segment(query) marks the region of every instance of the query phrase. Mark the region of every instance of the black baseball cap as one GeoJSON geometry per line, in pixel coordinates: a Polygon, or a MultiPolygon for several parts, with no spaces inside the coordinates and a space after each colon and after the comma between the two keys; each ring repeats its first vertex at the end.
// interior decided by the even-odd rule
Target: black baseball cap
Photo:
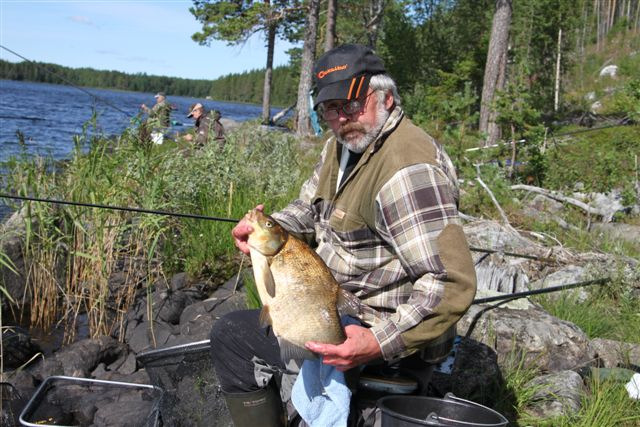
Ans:
{"type": "Polygon", "coordinates": [[[334,99],[357,99],[361,94],[366,93],[371,75],[385,73],[383,61],[376,55],[370,47],[356,44],[345,44],[330,50],[317,60],[314,69],[314,77],[317,93],[314,105],[314,109],[322,102],[334,99]]]}

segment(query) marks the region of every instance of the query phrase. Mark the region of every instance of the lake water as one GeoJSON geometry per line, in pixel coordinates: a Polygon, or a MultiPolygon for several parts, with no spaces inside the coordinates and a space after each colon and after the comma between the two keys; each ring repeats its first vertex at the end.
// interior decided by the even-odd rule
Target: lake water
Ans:
{"type": "MultiPolygon", "coordinates": [[[[2,171],[2,163],[21,154],[24,149],[29,156],[37,155],[60,160],[68,157],[74,147],[73,137],[82,133],[83,125],[91,118],[94,111],[97,115],[98,132],[107,135],[119,134],[131,124],[131,120],[140,112],[140,105],[144,103],[150,107],[155,103],[154,93],[147,93],[87,88],[41,83],[4,80],[0,80],[0,171],[2,171]],[[17,132],[24,134],[24,148],[20,144],[17,132]]],[[[171,118],[177,125],[172,126],[172,131],[185,131],[193,126],[193,120],[186,117],[190,105],[200,101],[207,109],[216,109],[222,112],[222,117],[242,121],[259,118],[263,108],[258,105],[221,102],[172,95],[168,92],[167,99],[174,108],[171,118]]],[[[5,204],[7,199],[0,199],[0,221],[11,212],[5,204]]],[[[272,109],[272,116],[277,113],[279,109],[272,109]]]]}
{"type": "MultiPolygon", "coordinates": [[[[0,163],[21,153],[17,130],[23,133],[28,155],[50,156],[55,159],[62,159],[68,156],[74,147],[73,136],[81,134],[83,125],[90,119],[95,110],[100,131],[107,135],[120,134],[130,123],[131,119],[138,114],[143,103],[150,107],[155,103],[154,93],[147,93],[76,87],[42,83],[0,80],[0,163]]],[[[190,105],[199,101],[208,109],[216,109],[222,112],[222,117],[239,121],[260,118],[262,106],[250,104],[239,104],[168,95],[166,100],[176,108],[172,113],[172,120],[182,124],[172,128],[177,131],[184,131],[193,126],[193,120],[186,117],[190,105]]],[[[278,112],[278,109],[272,109],[272,115],[278,112]]]]}

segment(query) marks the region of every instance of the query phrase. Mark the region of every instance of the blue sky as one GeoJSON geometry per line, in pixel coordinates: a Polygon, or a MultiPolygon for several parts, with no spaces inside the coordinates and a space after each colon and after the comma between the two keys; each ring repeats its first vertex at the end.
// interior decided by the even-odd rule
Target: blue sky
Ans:
{"type": "MultiPolygon", "coordinates": [[[[266,61],[266,51],[262,34],[256,35],[242,46],[229,46],[224,42],[213,41],[209,47],[200,45],[191,40],[191,35],[202,28],[188,10],[193,2],[186,0],[112,0],[108,1],[64,0],[0,0],[0,44],[31,60],[58,64],[71,67],[90,67],[96,69],[200,79],[214,79],[223,75],[264,68],[266,61]]],[[[287,64],[288,58],[285,52],[293,46],[277,39],[274,60],[274,66],[287,64]]],[[[14,62],[22,60],[13,54],[0,48],[0,58],[14,62]]]]}

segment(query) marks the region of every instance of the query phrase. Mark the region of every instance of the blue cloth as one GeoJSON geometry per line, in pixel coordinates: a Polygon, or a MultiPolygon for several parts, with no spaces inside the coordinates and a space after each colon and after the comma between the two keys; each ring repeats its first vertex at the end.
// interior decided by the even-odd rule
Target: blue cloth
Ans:
{"type": "MultiPolygon", "coordinates": [[[[313,427],[338,427],[347,425],[351,396],[351,392],[346,383],[344,373],[337,370],[334,366],[322,364],[322,358],[312,360],[305,359],[292,389],[291,398],[295,408],[306,423],[313,427]]],[[[354,324],[360,324],[357,320],[345,315],[341,320],[343,325],[354,324]]]]}

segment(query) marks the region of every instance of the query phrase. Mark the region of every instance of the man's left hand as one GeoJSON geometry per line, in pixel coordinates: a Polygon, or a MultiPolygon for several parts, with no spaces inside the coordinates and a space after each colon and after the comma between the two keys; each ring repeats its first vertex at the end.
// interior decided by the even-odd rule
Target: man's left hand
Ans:
{"type": "Polygon", "coordinates": [[[322,356],[324,364],[333,365],[340,371],[345,371],[375,359],[381,358],[382,354],[380,347],[373,333],[367,328],[356,325],[347,325],[345,329],[346,340],[342,344],[336,345],[310,341],[305,344],[306,348],[322,356]]]}

